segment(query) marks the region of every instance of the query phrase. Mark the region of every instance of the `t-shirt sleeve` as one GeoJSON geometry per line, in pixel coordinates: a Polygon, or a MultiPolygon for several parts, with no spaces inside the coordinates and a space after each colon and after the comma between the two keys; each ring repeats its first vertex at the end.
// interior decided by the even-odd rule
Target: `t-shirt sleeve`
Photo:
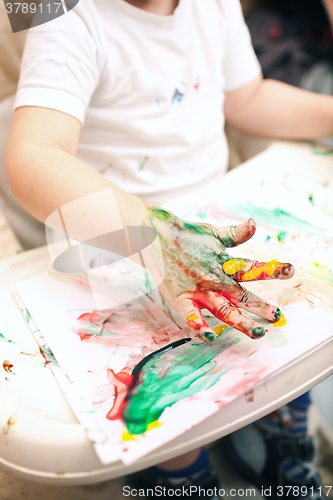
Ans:
{"type": "Polygon", "coordinates": [[[223,69],[225,80],[225,85],[224,90],[227,92],[240,88],[254,80],[261,73],[261,68],[252,46],[250,34],[243,17],[241,6],[239,0],[223,0],[224,7],[226,14],[226,31],[225,48],[223,64],[223,69]]]}
{"type": "Polygon", "coordinates": [[[92,95],[98,83],[100,71],[100,67],[98,42],[91,29],[92,20],[90,17],[90,28],[85,21],[84,16],[76,14],[75,9],[68,13],[40,27],[31,29],[28,35],[22,59],[19,83],[14,108],[25,106],[35,106],[49,108],[67,113],[75,117],[82,123],[92,95]]]}

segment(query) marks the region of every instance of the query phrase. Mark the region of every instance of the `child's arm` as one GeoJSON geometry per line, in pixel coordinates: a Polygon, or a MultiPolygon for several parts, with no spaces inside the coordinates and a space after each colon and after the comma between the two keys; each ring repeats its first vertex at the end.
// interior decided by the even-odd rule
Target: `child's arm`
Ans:
{"type": "MultiPolygon", "coordinates": [[[[16,199],[28,212],[44,223],[48,216],[57,209],[72,201],[99,191],[112,188],[124,225],[142,225],[145,209],[144,201],[124,191],[106,179],[92,168],[75,157],[81,128],[80,122],[75,118],[67,114],[50,109],[39,107],[21,107],[16,110],[7,149],[6,161],[9,181],[11,189],[16,199]]],[[[80,232],[74,236],[80,241],[80,232]]]]}
{"type": "MultiPolygon", "coordinates": [[[[193,224],[183,221],[165,210],[154,207],[140,199],[122,190],[75,157],[80,131],[80,122],[67,114],[49,109],[34,107],[23,107],[16,110],[7,152],[7,165],[10,184],[14,195],[24,208],[41,221],[45,221],[52,212],[77,199],[111,188],[124,226],[149,226],[155,230],[160,243],[160,252],[155,251],[157,247],[151,246],[148,262],[153,264],[147,269],[162,269],[166,275],[159,289],[172,306],[176,308],[195,334],[206,341],[215,339],[215,335],[202,316],[201,309],[207,308],[218,318],[254,339],[264,335],[264,327],[242,313],[241,308],[272,321],[278,320],[281,313],[278,309],[243,288],[240,283],[257,279],[287,279],[293,275],[295,269],[289,264],[281,264],[274,260],[268,264],[242,259],[232,259],[226,250],[248,240],[255,233],[255,223],[251,220],[236,227],[216,228],[208,224],[193,224]]],[[[84,231],[79,222],[87,219],[81,218],[73,222],[70,236],[82,241],[86,240],[84,231]]],[[[103,228],[103,218],[113,218],[100,209],[96,218],[96,225],[103,228]]],[[[110,227],[109,220],[105,220],[105,227],[110,227]]]]}
{"type": "Polygon", "coordinates": [[[328,16],[331,24],[332,27],[333,25],[333,1],[331,0],[322,0],[328,16]]]}
{"type": "Polygon", "coordinates": [[[310,92],[273,80],[264,80],[260,76],[254,81],[239,89],[225,93],[225,112],[226,120],[237,129],[250,134],[267,137],[272,137],[288,139],[312,139],[333,136],[333,97],[321,95],[310,92]]]}

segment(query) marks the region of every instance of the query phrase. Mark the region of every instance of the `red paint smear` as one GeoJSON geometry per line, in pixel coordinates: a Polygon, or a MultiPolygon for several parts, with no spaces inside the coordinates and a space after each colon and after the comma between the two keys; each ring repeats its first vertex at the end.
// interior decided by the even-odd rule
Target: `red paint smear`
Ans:
{"type": "Polygon", "coordinates": [[[12,369],[14,365],[12,364],[7,360],[3,362],[3,366],[2,364],[4,370],[8,373],[12,373],[11,370],[12,369]]]}
{"type": "MultiPolygon", "coordinates": [[[[251,356],[256,352],[258,351],[256,350],[254,351],[247,356],[245,357],[247,358],[251,356]]],[[[267,331],[267,330],[266,329],[266,331],[267,331]]]]}
{"type": "Polygon", "coordinates": [[[109,382],[113,384],[115,397],[112,408],[107,415],[107,419],[111,420],[115,420],[122,419],[121,416],[124,409],[127,403],[125,399],[126,397],[128,388],[132,382],[133,376],[124,370],[116,373],[111,369],[107,369],[107,377],[109,382]]]}
{"type": "Polygon", "coordinates": [[[6,376],[5,379],[6,381],[10,381],[9,380],[6,376]]]}
{"type": "Polygon", "coordinates": [[[231,390],[227,392],[226,396],[227,396],[231,393],[233,397],[237,397],[241,395],[249,392],[255,385],[263,380],[264,376],[267,371],[267,368],[264,368],[257,373],[252,377],[241,381],[235,386],[230,389],[231,390]]]}
{"type": "Polygon", "coordinates": [[[301,283],[293,287],[296,288],[297,288],[301,286],[303,284],[301,283]]]}
{"type": "Polygon", "coordinates": [[[196,91],[198,91],[200,86],[200,79],[198,78],[197,77],[196,82],[193,86],[196,91]]]}
{"type": "Polygon", "coordinates": [[[42,349],[41,348],[40,346],[39,349],[39,350],[41,354],[45,360],[44,366],[46,366],[50,364],[52,362],[49,360],[47,360],[45,355],[44,354],[42,349]]]}

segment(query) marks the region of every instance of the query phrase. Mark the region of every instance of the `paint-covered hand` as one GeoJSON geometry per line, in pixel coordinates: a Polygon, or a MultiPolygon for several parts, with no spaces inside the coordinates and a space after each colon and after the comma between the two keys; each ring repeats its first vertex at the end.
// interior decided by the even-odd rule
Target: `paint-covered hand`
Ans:
{"type": "Polygon", "coordinates": [[[208,224],[189,223],[164,210],[152,207],[150,211],[150,220],[158,235],[162,248],[165,270],[165,278],[160,288],[161,292],[172,306],[179,312],[188,325],[202,340],[211,341],[217,336],[204,319],[200,309],[207,309],[219,319],[254,339],[262,337],[266,331],[262,326],[241,312],[240,308],[273,322],[280,318],[282,312],[275,306],[271,305],[242,287],[239,282],[274,279],[288,279],[294,275],[294,268],[291,264],[279,263],[276,259],[268,263],[230,257],[225,248],[233,247],[245,242],[251,238],[255,232],[255,222],[251,219],[244,223],[236,226],[218,228],[208,224]]]}

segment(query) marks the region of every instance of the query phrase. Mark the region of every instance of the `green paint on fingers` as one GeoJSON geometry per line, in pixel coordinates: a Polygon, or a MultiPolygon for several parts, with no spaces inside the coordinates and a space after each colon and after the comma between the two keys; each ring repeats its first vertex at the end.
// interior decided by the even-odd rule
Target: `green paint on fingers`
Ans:
{"type": "Polygon", "coordinates": [[[173,216],[172,215],[171,213],[165,210],[156,208],[157,207],[152,207],[150,208],[151,216],[152,218],[156,218],[161,221],[164,222],[169,222],[171,221],[173,216]]]}
{"type": "Polygon", "coordinates": [[[265,331],[263,327],[257,327],[253,329],[252,332],[251,331],[253,337],[260,338],[265,335],[265,331]]]}
{"type": "Polygon", "coordinates": [[[215,340],[216,336],[214,333],[210,332],[205,332],[204,334],[205,338],[206,338],[211,342],[215,340]]]}
{"type": "Polygon", "coordinates": [[[281,315],[281,310],[278,308],[277,308],[274,314],[274,319],[276,320],[280,319],[281,315]]]}

